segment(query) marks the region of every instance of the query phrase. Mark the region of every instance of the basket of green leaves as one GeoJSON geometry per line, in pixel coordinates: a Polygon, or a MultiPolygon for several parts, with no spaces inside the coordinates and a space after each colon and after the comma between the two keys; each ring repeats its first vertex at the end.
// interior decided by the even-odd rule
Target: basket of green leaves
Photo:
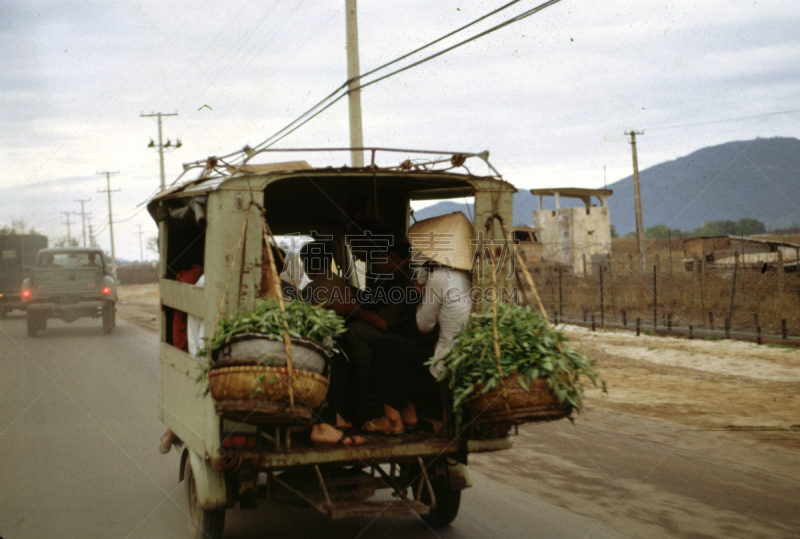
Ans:
{"type": "Polygon", "coordinates": [[[205,368],[198,378],[198,382],[206,382],[219,416],[251,423],[294,424],[312,420],[312,411],[322,405],[327,394],[328,378],[322,374],[327,358],[333,351],[334,339],[345,331],[343,319],[331,311],[298,301],[286,302],[282,311],[276,299],[260,299],[254,310],[221,319],[204,352],[207,362],[205,368]]]}
{"type": "Polygon", "coordinates": [[[582,406],[581,374],[595,384],[598,376],[596,364],[570,347],[563,332],[552,328],[542,316],[527,307],[511,304],[498,304],[497,310],[496,334],[493,312],[473,313],[468,324],[458,336],[451,351],[443,360],[443,371],[438,380],[447,382],[453,394],[453,409],[459,421],[472,420],[474,434],[488,436],[505,434],[511,425],[569,417],[573,410],[580,410],[582,406]]]}

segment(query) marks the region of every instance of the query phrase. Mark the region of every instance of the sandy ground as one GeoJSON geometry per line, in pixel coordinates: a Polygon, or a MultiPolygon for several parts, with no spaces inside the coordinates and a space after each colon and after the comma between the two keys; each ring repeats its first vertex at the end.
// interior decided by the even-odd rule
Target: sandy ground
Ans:
{"type": "MultiPolygon", "coordinates": [[[[718,429],[736,427],[737,437],[744,439],[764,439],[764,428],[783,429],[800,424],[800,349],[768,346],[729,340],[707,341],[665,337],[635,336],[631,333],[619,332],[594,333],[584,328],[567,326],[566,331],[574,345],[590,357],[597,360],[608,388],[608,395],[604,395],[593,387],[586,392],[587,406],[592,409],[611,410],[669,422],[693,429],[718,429]]],[[[775,429],[768,438],[796,438],[799,434],[775,429]]],[[[775,443],[775,447],[792,447],[775,443]]]]}
{"type": "MultiPolygon", "coordinates": [[[[773,347],[733,341],[707,341],[641,335],[624,332],[596,332],[568,325],[564,328],[574,346],[598,362],[609,393],[589,385],[585,394],[585,411],[576,417],[575,425],[562,421],[545,425],[527,425],[520,428],[512,451],[472,456],[474,470],[508,482],[511,486],[617,530],[625,537],[797,537],[800,533],[800,482],[797,478],[797,461],[800,451],[800,349],[773,347]]],[[[158,295],[155,285],[121,286],[119,316],[152,331],[157,331],[158,295]]]]}
{"type": "Polygon", "coordinates": [[[117,316],[143,328],[157,333],[159,329],[158,317],[160,317],[158,284],[127,285],[119,285],[118,290],[117,316]]]}

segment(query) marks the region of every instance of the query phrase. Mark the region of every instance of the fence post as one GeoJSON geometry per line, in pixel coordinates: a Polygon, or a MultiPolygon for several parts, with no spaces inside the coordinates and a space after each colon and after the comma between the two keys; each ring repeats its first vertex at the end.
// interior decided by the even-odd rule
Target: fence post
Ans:
{"type": "Polygon", "coordinates": [[[692,324],[688,326],[689,331],[688,335],[688,339],[694,339],[693,328],[692,324]]]}
{"type": "Polygon", "coordinates": [[[701,307],[701,312],[705,314],[704,297],[704,260],[697,255],[697,269],[699,276],[700,291],[701,307]]]}
{"type": "Polygon", "coordinates": [[[600,267],[600,281],[599,279],[600,287],[600,306],[601,314],[600,312],[601,322],[601,329],[604,329],[604,291],[603,278],[604,272],[602,264],[600,267]]]}
{"type": "Polygon", "coordinates": [[[592,331],[596,331],[595,315],[593,313],[591,316],[591,325],[592,331]]]}
{"type": "Polygon", "coordinates": [[[729,337],[730,328],[732,324],[732,315],[735,295],[735,291],[737,276],[737,271],[739,264],[739,253],[735,251],[735,257],[733,278],[732,283],[730,303],[728,316],[726,322],[726,337],[729,337]]]}
{"type": "Polygon", "coordinates": [[[782,319],[781,322],[781,330],[782,340],[786,340],[788,335],[786,319],[782,319]]]}
{"type": "Polygon", "coordinates": [[[558,268],[558,278],[559,300],[559,317],[563,324],[563,305],[562,282],[562,269],[558,268]]]}
{"type": "Polygon", "coordinates": [[[587,310],[584,306],[583,311],[583,322],[586,323],[587,321],[587,310]]]}
{"type": "Polygon", "coordinates": [[[754,323],[756,330],[757,336],[756,341],[758,345],[762,344],[761,333],[761,328],[759,322],[759,318],[758,313],[754,313],[754,323]]]}
{"type": "Polygon", "coordinates": [[[657,273],[660,274],[661,274],[661,266],[660,257],[657,253],[655,256],[655,265],[657,269],[657,273]]]}
{"type": "Polygon", "coordinates": [[[621,309],[622,321],[624,327],[627,327],[627,312],[624,308],[622,311],[621,309]]]}
{"type": "Polygon", "coordinates": [[[654,304],[653,311],[653,332],[655,333],[657,326],[657,265],[653,265],[653,300],[654,304]]]}
{"type": "Polygon", "coordinates": [[[777,256],[778,260],[777,265],[778,291],[779,296],[783,296],[784,272],[785,274],[783,259],[783,254],[781,250],[777,250],[777,256]]]}
{"type": "Polygon", "coordinates": [[[637,317],[636,322],[636,336],[640,336],[640,318],[637,317]]]}
{"type": "Polygon", "coordinates": [[[628,266],[629,276],[631,276],[634,274],[633,267],[633,257],[630,253],[628,256],[628,266]]]}
{"type": "Polygon", "coordinates": [[[667,316],[667,326],[668,332],[671,332],[672,330],[672,313],[668,313],[667,316]]]}
{"type": "Polygon", "coordinates": [[[709,324],[710,330],[714,331],[714,323],[713,312],[711,311],[708,312],[709,318],[709,324]]]}

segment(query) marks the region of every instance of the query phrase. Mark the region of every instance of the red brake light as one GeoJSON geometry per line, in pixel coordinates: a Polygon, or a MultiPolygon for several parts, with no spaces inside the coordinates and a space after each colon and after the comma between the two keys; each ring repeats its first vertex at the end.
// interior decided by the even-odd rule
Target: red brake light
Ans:
{"type": "Polygon", "coordinates": [[[111,288],[109,287],[105,287],[102,289],[102,293],[105,294],[110,294],[111,290],[111,288]]]}
{"type": "Polygon", "coordinates": [[[22,291],[22,298],[25,299],[29,299],[31,296],[31,291],[27,289],[26,289],[22,291]]]}

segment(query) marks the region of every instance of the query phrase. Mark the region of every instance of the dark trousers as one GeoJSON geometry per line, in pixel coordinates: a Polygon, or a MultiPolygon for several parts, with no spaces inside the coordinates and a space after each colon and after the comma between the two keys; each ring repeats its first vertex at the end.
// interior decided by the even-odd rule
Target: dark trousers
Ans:
{"type": "Polygon", "coordinates": [[[370,387],[379,400],[397,410],[401,410],[406,402],[414,402],[417,407],[428,408],[438,400],[438,390],[435,380],[424,363],[433,355],[433,347],[428,343],[397,336],[388,336],[377,342],[372,359],[370,374],[370,387]]]}
{"type": "Polygon", "coordinates": [[[329,385],[326,400],[327,404],[320,413],[322,421],[331,425],[336,425],[336,414],[341,415],[345,420],[353,422],[355,413],[355,396],[352,390],[352,383],[353,371],[352,366],[345,355],[337,351],[329,360],[328,369],[330,376],[329,385]]]}

